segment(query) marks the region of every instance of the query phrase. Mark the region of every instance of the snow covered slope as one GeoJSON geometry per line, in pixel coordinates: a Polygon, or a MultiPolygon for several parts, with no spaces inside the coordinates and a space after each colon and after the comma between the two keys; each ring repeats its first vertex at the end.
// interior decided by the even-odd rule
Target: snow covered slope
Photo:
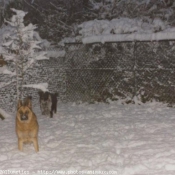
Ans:
{"type": "MultiPolygon", "coordinates": [[[[81,174],[79,173],[88,174],[87,171],[105,171],[102,173],[111,173],[119,175],[175,175],[175,109],[169,108],[162,104],[156,103],[141,105],[122,105],[115,103],[113,104],[78,105],[64,104],[58,104],[58,113],[51,119],[41,115],[38,108],[33,108],[37,115],[40,128],[39,135],[39,141],[40,149],[39,153],[35,153],[34,149],[32,145],[26,145],[23,152],[18,151],[17,146],[17,139],[15,133],[15,114],[7,117],[4,121],[0,121],[0,170],[6,171],[17,171],[21,173],[36,174],[45,174],[57,169],[57,174],[75,174],[81,174]],[[74,173],[69,172],[74,170],[74,173]]],[[[100,172],[95,173],[100,175],[100,172]]]]}

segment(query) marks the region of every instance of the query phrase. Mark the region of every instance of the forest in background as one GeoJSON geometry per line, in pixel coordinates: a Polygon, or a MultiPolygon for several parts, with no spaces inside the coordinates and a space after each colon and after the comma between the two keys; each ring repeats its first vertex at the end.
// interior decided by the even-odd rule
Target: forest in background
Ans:
{"type": "Polygon", "coordinates": [[[8,19],[13,15],[9,8],[14,8],[22,10],[28,12],[25,21],[26,25],[30,23],[37,25],[38,29],[37,29],[41,37],[55,44],[56,44],[60,41],[66,37],[74,37],[79,35],[79,25],[86,21],[98,19],[99,20],[105,19],[110,20],[117,18],[123,17],[130,18],[138,18],[146,21],[150,19],[160,18],[161,20],[166,21],[169,25],[174,26],[175,24],[175,12],[174,14],[175,6],[175,2],[172,0],[162,0],[158,1],[152,0],[65,0],[29,0],[17,0],[11,1],[6,5],[3,15],[4,18],[8,19]]]}
{"type": "MultiPolygon", "coordinates": [[[[173,98],[169,92],[174,92],[174,49],[174,42],[149,42],[147,43],[138,43],[138,47],[130,47],[128,43],[109,45],[97,45],[87,46],[83,45],[79,48],[75,48],[70,51],[65,60],[71,63],[69,68],[70,74],[67,72],[68,79],[70,79],[68,89],[71,91],[67,98],[77,100],[70,96],[77,90],[80,95],[75,94],[77,98],[79,95],[81,100],[85,90],[88,96],[94,101],[107,101],[107,99],[115,99],[117,94],[119,97],[128,96],[132,98],[136,95],[140,98],[142,102],[150,101],[152,99],[156,99],[170,103],[174,102],[173,98]],[[92,71],[87,75],[87,69],[94,68],[100,70],[100,71],[92,71]],[[128,75],[127,64],[124,63],[132,64],[131,65],[130,73],[128,75]],[[110,73],[105,69],[111,69],[111,62],[114,70],[109,70],[113,73],[110,73]],[[76,64],[81,71],[72,70],[72,68],[76,68],[76,64]],[[103,67],[106,63],[110,63],[109,67],[103,67]],[[132,56],[128,62],[128,55],[132,56]],[[101,80],[96,87],[97,80],[101,80]],[[123,90],[119,92],[119,86],[123,90]],[[83,93],[79,92],[82,86],[82,91],[83,93]],[[122,79],[119,82],[118,76],[122,79]],[[119,69],[115,66],[119,64],[119,69]],[[129,91],[128,88],[124,89],[123,87],[129,87],[129,91]],[[120,73],[122,67],[122,76],[120,73]],[[136,69],[141,67],[142,70],[136,69]],[[136,62],[137,66],[133,66],[136,62]],[[103,73],[100,72],[104,68],[103,73]],[[161,80],[157,79],[161,76],[161,80]],[[90,61],[87,65],[87,60],[90,61]],[[91,84],[96,86],[91,87],[91,84]],[[169,71],[165,71],[167,68],[169,71]],[[84,65],[88,67],[83,67],[84,65]]],[[[5,19],[10,19],[12,14],[11,8],[19,9],[28,12],[24,21],[27,26],[30,23],[38,25],[36,30],[42,38],[47,40],[56,45],[62,40],[67,37],[74,37],[80,35],[80,24],[87,21],[94,20],[109,20],[121,18],[136,19],[137,23],[140,20],[151,23],[150,21],[157,18],[166,23],[165,26],[174,26],[175,20],[174,22],[175,16],[174,12],[175,4],[173,1],[159,0],[161,1],[149,0],[105,0],[101,1],[93,0],[69,0],[65,1],[61,0],[52,0],[48,1],[44,0],[17,0],[9,2],[3,14],[5,19]]],[[[158,27],[155,32],[162,31],[158,27]]]]}

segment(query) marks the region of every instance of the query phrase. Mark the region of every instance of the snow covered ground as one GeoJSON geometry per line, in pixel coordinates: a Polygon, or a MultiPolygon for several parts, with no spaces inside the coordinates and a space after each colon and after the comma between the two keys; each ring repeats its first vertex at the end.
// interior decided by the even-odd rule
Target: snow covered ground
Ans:
{"type": "Polygon", "coordinates": [[[3,121],[0,120],[0,174],[75,174],[96,174],[139,175],[175,175],[175,109],[159,103],[150,103],[142,105],[123,105],[116,103],[111,104],[94,104],[90,105],[86,104],[77,105],[73,104],[58,104],[58,113],[51,119],[41,115],[38,107],[34,107],[34,111],[37,115],[40,128],[39,135],[39,143],[40,149],[39,153],[35,153],[34,149],[32,145],[25,145],[23,153],[17,150],[17,138],[15,132],[15,114],[11,114],[3,121]]]}

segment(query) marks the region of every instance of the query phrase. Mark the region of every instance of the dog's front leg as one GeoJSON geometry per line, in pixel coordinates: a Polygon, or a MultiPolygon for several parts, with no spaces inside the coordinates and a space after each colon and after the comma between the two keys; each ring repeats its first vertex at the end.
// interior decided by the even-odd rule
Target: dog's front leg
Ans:
{"type": "Polygon", "coordinates": [[[23,140],[19,138],[18,141],[18,149],[21,151],[23,151],[23,140]]]}
{"type": "Polygon", "coordinates": [[[32,138],[32,141],[36,152],[40,151],[39,150],[38,140],[35,136],[35,138],[32,138]]]}

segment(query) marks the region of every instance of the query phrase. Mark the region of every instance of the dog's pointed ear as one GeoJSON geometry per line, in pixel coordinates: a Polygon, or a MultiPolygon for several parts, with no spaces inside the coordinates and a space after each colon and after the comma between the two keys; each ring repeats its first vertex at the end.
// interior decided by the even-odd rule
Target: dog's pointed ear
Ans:
{"type": "Polygon", "coordinates": [[[31,96],[29,96],[25,98],[24,101],[24,106],[26,106],[30,108],[31,110],[32,108],[31,96]]]}
{"type": "Polygon", "coordinates": [[[27,101],[27,105],[31,110],[32,108],[32,103],[31,99],[28,98],[27,101]]]}
{"type": "Polygon", "coordinates": [[[22,101],[20,100],[18,100],[17,109],[19,109],[22,105],[22,101]]]}

